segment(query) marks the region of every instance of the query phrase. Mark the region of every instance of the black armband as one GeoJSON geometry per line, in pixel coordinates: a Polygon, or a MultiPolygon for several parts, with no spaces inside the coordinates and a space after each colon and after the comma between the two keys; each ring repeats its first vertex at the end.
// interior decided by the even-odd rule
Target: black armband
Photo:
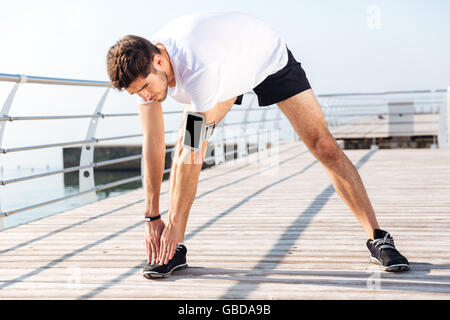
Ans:
{"type": "Polygon", "coordinates": [[[215,122],[206,125],[205,118],[202,114],[198,113],[191,112],[187,112],[185,116],[183,140],[182,141],[182,145],[187,148],[191,150],[197,151],[202,149],[202,143],[209,140],[212,135],[214,131],[215,126],[215,122]]]}

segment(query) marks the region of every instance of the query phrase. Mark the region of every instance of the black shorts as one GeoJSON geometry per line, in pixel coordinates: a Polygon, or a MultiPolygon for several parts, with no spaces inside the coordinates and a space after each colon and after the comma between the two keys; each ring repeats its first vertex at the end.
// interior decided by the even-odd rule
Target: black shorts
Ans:
{"type": "MultiPolygon", "coordinates": [[[[253,89],[258,98],[259,106],[267,106],[278,103],[306,90],[310,89],[311,87],[307,78],[305,72],[301,66],[301,63],[297,62],[288,48],[288,61],[286,66],[279,71],[269,76],[261,83],[253,89]]],[[[239,95],[234,104],[241,105],[242,103],[243,95],[239,95]]]]}

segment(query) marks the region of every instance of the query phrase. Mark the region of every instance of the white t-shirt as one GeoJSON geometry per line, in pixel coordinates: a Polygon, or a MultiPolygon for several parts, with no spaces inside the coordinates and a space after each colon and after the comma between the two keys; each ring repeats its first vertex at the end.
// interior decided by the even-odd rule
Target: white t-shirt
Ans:
{"type": "MultiPolygon", "coordinates": [[[[285,41],[281,35],[259,19],[246,14],[235,12],[223,12],[219,13],[200,13],[179,17],[165,26],[149,40],[154,44],[160,42],[166,47],[174,70],[177,86],[168,88],[168,94],[179,103],[191,104],[191,111],[204,112],[212,108],[216,103],[225,101],[250,91],[263,81],[266,77],[281,70],[287,64],[288,58],[285,41]]],[[[147,104],[142,98],[138,97],[138,103],[147,104]]]]}

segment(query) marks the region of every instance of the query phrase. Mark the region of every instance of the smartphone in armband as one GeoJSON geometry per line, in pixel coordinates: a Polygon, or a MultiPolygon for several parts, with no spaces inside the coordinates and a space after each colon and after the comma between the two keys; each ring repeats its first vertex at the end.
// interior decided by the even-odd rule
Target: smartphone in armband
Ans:
{"type": "Polygon", "coordinates": [[[184,128],[184,132],[182,142],[183,147],[196,151],[201,150],[203,142],[208,140],[212,136],[215,126],[215,122],[206,125],[204,115],[198,113],[190,112],[186,112],[185,117],[184,128]]]}

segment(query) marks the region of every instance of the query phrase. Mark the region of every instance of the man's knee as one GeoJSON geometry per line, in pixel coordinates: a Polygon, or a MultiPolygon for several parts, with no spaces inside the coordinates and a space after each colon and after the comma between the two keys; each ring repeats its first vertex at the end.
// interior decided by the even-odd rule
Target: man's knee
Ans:
{"type": "Polygon", "coordinates": [[[311,148],[311,152],[315,155],[317,159],[323,163],[334,163],[340,160],[342,156],[342,151],[335,140],[331,135],[328,135],[323,137],[319,137],[314,143],[311,148]]]}

